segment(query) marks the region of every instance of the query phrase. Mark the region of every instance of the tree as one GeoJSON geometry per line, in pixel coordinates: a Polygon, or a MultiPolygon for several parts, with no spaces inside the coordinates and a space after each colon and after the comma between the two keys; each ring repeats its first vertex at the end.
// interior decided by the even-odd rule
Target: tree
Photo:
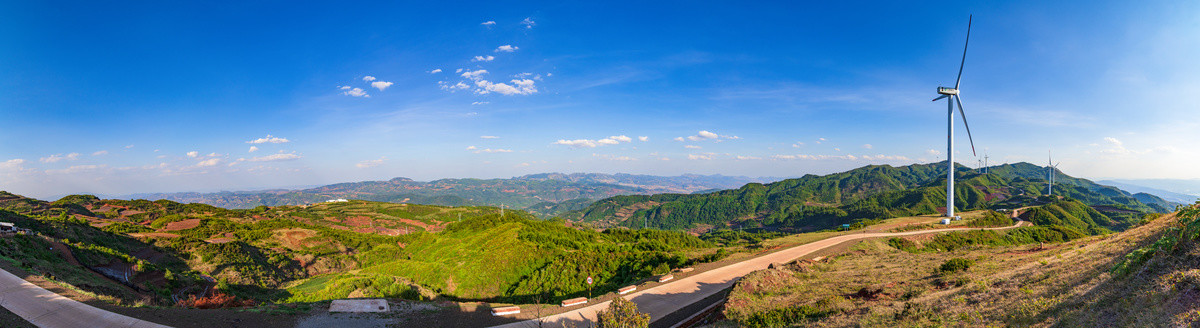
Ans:
{"type": "Polygon", "coordinates": [[[607,310],[598,313],[598,327],[603,328],[639,328],[648,327],[650,322],[650,315],[648,314],[639,312],[635,303],[620,297],[616,297],[610,304],[607,310]]]}

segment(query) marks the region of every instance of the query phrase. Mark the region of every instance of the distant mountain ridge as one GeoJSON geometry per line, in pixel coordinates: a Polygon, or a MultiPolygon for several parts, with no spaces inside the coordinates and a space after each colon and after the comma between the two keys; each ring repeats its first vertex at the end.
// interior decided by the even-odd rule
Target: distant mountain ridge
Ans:
{"type": "Polygon", "coordinates": [[[736,188],[750,182],[767,182],[774,178],[751,178],[742,176],[700,175],[660,176],[625,174],[579,173],[540,173],[505,179],[442,179],[425,182],[400,177],[385,181],[367,181],[340,183],[298,190],[227,191],[207,193],[192,192],[135,194],[116,198],[131,199],[164,199],[184,203],[201,203],[231,209],[244,209],[262,206],[298,205],[315,203],[337,198],[358,199],[386,202],[455,206],[482,205],[527,209],[540,215],[549,216],[570,209],[577,209],[593,200],[619,195],[666,193],[687,193],[704,190],[736,188]],[[570,200],[570,205],[557,205],[570,200]]]}
{"type": "MultiPolygon", "coordinates": [[[[584,209],[565,213],[562,217],[574,221],[590,222],[601,226],[654,227],[665,229],[684,229],[700,231],[728,227],[768,227],[806,231],[823,229],[846,223],[858,223],[892,217],[938,213],[944,210],[945,188],[945,163],[901,166],[873,165],[823,176],[812,175],[765,184],[751,183],[740,188],[701,194],[622,195],[597,201],[584,209]]],[[[988,174],[956,164],[955,207],[959,209],[1012,208],[1053,201],[1046,194],[1046,168],[1027,163],[1017,163],[991,167],[988,174]]],[[[1067,197],[1091,206],[1107,206],[1139,212],[1166,212],[1172,210],[1175,204],[1149,194],[1131,194],[1115,187],[1102,185],[1056,171],[1054,195],[1067,197]]]]}

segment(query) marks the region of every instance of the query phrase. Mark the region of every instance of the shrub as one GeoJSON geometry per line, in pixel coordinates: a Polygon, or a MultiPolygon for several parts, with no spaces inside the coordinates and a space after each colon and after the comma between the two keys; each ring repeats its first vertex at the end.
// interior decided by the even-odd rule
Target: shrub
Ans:
{"type": "Polygon", "coordinates": [[[607,309],[597,314],[598,318],[598,327],[603,328],[625,328],[648,327],[650,322],[650,315],[648,314],[639,312],[635,303],[620,297],[617,297],[612,301],[607,309]]]}
{"type": "Polygon", "coordinates": [[[888,245],[897,249],[911,253],[915,253],[918,249],[918,244],[910,240],[902,238],[895,238],[895,237],[888,240],[888,245]]]}
{"type": "Polygon", "coordinates": [[[204,309],[242,307],[253,306],[255,303],[251,300],[239,300],[235,297],[230,295],[218,292],[214,292],[212,295],[198,299],[195,295],[190,295],[189,298],[180,300],[176,305],[180,307],[186,307],[204,309]]]}
{"type": "Polygon", "coordinates": [[[948,260],[941,265],[939,269],[941,273],[951,273],[960,271],[964,271],[968,270],[970,266],[975,263],[971,260],[960,258],[953,258],[948,260]]]}

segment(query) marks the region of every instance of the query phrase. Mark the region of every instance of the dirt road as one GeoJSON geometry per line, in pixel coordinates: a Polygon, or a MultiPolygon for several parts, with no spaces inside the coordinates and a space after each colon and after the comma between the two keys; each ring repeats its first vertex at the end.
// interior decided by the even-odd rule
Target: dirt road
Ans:
{"type": "MultiPolygon", "coordinates": [[[[1018,221],[1014,226],[994,228],[956,228],[890,233],[866,233],[842,235],[809,243],[704,272],[634,294],[623,296],[637,304],[639,311],[650,314],[652,322],[732,286],[741,277],[758,270],[766,269],[771,263],[786,263],[816,251],[848,241],[872,238],[906,236],[922,234],[969,230],[1002,230],[1028,225],[1027,221],[1018,221]]],[[[609,302],[604,302],[572,311],[541,318],[543,327],[581,327],[594,325],[597,312],[608,307],[609,302]]],[[[516,327],[540,327],[537,319],[496,326],[505,328],[516,327]]]]}
{"type": "Polygon", "coordinates": [[[0,305],[29,322],[39,327],[48,328],[111,327],[169,327],[162,325],[137,319],[99,309],[59,295],[28,282],[4,270],[0,270],[0,305]]]}

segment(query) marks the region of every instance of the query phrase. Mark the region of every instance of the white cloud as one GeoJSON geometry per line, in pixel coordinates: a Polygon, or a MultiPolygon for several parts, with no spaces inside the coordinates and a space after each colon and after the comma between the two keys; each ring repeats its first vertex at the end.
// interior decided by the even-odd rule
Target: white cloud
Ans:
{"type": "Polygon", "coordinates": [[[135,145],[131,144],[126,146],[123,148],[129,149],[135,147],[133,146],[135,145]]]}
{"type": "Polygon", "coordinates": [[[940,151],[933,149],[929,149],[925,152],[928,154],[934,156],[938,156],[942,154],[940,151]]]}
{"type": "Polygon", "coordinates": [[[259,148],[255,146],[250,146],[248,152],[252,152],[251,153],[256,151],[260,149],[259,148]]]}
{"type": "Polygon", "coordinates": [[[439,81],[439,85],[443,90],[447,90],[452,92],[460,90],[465,90],[470,88],[470,86],[462,82],[458,82],[452,85],[442,81],[439,81]]]}
{"type": "Polygon", "coordinates": [[[476,80],[475,85],[481,89],[476,89],[476,93],[483,94],[494,92],[506,95],[528,95],[536,93],[538,92],[533,80],[517,80],[515,79],[510,81],[514,84],[510,85],[505,83],[495,83],[485,80],[476,80]]]}
{"type": "Polygon", "coordinates": [[[520,24],[524,25],[527,29],[532,29],[536,24],[536,22],[531,19],[532,18],[526,17],[520,24]]]}
{"type": "Polygon", "coordinates": [[[0,163],[0,169],[21,169],[22,164],[26,163],[24,159],[12,159],[0,163]]]}
{"type": "Polygon", "coordinates": [[[198,151],[191,151],[186,153],[187,157],[191,158],[195,158],[199,156],[199,155],[198,151]]]}
{"type": "Polygon", "coordinates": [[[474,56],[472,59],[473,62],[488,62],[493,61],[496,57],[488,55],[490,56],[474,56]]]}
{"type": "Polygon", "coordinates": [[[484,135],[479,137],[479,138],[484,139],[497,139],[501,138],[497,136],[484,135]]]}
{"type": "Polygon", "coordinates": [[[434,69],[428,72],[431,74],[435,74],[443,72],[442,71],[442,69],[434,69]]]}
{"type": "Polygon", "coordinates": [[[360,97],[369,98],[370,96],[363,89],[355,87],[353,88],[348,88],[344,86],[342,89],[347,91],[342,92],[341,94],[356,97],[360,97]]]}
{"type": "Polygon", "coordinates": [[[677,141],[682,141],[686,138],[688,140],[693,141],[712,140],[721,138],[730,139],[740,139],[740,137],[734,136],[719,135],[715,133],[705,130],[701,130],[696,135],[684,137],[678,137],[674,139],[677,141]]]}
{"type": "Polygon", "coordinates": [[[380,92],[394,84],[393,83],[393,82],[380,81],[376,81],[371,83],[371,86],[380,90],[380,92]]]}
{"type": "Polygon", "coordinates": [[[701,147],[700,146],[692,145],[685,145],[684,147],[688,149],[701,149],[701,147]]]}
{"type": "Polygon", "coordinates": [[[99,150],[101,151],[97,151],[93,153],[92,152],[92,156],[99,156],[108,154],[108,151],[106,150],[99,150]]]}
{"type": "Polygon", "coordinates": [[[799,148],[805,145],[803,142],[797,142],[791,145],[793,146],[791,147],[795,148],[799,148]]]}
{"type": "Polygon", "coordinates": [[[280,143],[287,143],[291,141],[285,138],[275,137],[269,134],[265,137],[245,142],[251,144],[275,143],[277,144],[280,143]]]}
{"type": "Polygon", "coordinates": [[[496,22],[494,21],[486,21],[480,24],[481,25],[490,27],[496,25],[496,22]]]}
{"type": "Polygon", "coordinates": [[[365,76],[361,79],[366,82],[370,82],[376,80],[376,78],[372,76],[365,76]]]}
{"type": "Polygon", "coordinates": [[[691,160],[712,160],[714,155],[716,154],[713,153],[707,153],[703,154],[688,154],[688,159],[691,160]]]}
{"type": "Polygon", "coordinates": [[[470,103],[473,105],[485,105],[490,103],[491,102],[483,101],[477,101],[470,103]]]}
{"type": "Polygon", "coordinates": [[[610,137],[597,140],[584,139],[568,140],[558,140],[553,144],[565,145],[577,148],[592,148],[603,145],[616,145],[623,142],[627,143],[632,142],[633,139],[624,135],[620,135],[616,136],[610,136],[610,137]]]}
{"type": "Polygon", "coordinates": [[[509,153],[513,152],[512,150],[508,149],[495,149],[485,148],[487,149],[482,149],[474,151],[474,153],[509,153]]]}
{"type": "Polygon", "coordinates": [[[220,163],[223,160],[220,158],[209,158],[211,159],[204,160],[198,163],[197,164],[198,167],[205,167],[214,166],[220,163]]]}
{"type": "Polygon", "coordinates": [[[519,47],[517,47],[510,45],[502,45],[495,49],[494,52],[513,52],[519,49],[519,47]]]}
{"type": "Polygon", "coordinates": [[[358,168],[369,168],[376,167],[380,165],[385,161],[385,157],[381,157],[381,158],[373,160],[365,160],[360,162],[355,165],[358,168]]]}
{"type": "Polygon", "coordinates": [[[61,154],[55,154],[45,157],[40,158],[41,163],[55,163],[63,160],[67,160],[72,161],[77,160],[80,155],[79,153],[70,153],[65,155],[61,154]]]}
{"type": "Polygon", "coordinates": [[[482,70],[470,71],[466,71],[461,74],[462,77],[473,80],[477,80],[481,79],[483,75],[487,74],[488,72],[489,71],[485,70],[480,69],[482,70]]]}
{"type": "Polygon", "coordinates": [[[873,145],[869,144],[864,144],[862,147],[862,148],[867,149],[873,149],[873,145]]]}
{"type": "Polygon", "coordinates": [[[759,157],[738,155],[738,156],[734,157],[738,160],[757,160],[762,159],[759,157]]]}
{"type": "Polygon", "coordinates": [[[474,150],[478,148],[475,146],[469,146],[465,149],[468,150],[474,150]]]}
{"type": "Polygon", "coordinates": [[[302,157],[293,153],[279,153],[270,155],[250,158],[246,161],[257,162],[285,161],[296,160],[302,157]]]}
{"type": "Polygon", "coordinates": [[[640,136],[639,135],[638,140],[644,142],[648,141],[648,136],[640,136]]]}
{"type": "Polygon", "coordinates": [[[574,140],[558,140],[553,144],[564,145],[576,148],[585,148],[583,147],[592,148],[597,147],[598,145],[595,140],[581,139],[574,140]]]}

